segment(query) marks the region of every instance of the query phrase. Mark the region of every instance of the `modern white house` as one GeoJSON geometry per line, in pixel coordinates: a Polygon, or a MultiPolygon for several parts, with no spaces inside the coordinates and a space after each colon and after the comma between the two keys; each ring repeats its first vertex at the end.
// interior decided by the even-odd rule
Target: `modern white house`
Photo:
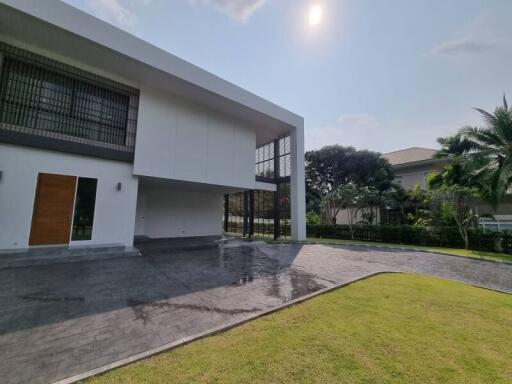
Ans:
{"type": "Polygon", "coordinates": [[[0,249],[17,249],[53,245],[98,245],[119,244],[131,246],[136,235],[152,238],[219,236],[223,233],[223,201],[227,193],[258,190],[275,191],[277,186],[270,177],[256,180],[255,167],[257,149],[271,143],[288,142],[291,225],[292,240],[305,239],[304,148],[303,118],[77,9],[56,0],[0,0],[0,249]]]}

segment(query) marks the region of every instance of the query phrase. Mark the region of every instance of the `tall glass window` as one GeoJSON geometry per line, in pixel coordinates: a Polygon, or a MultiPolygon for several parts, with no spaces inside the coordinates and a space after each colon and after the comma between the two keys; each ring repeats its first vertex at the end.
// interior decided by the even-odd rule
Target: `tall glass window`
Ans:
{"type": "Polygon", "coordinates": [[[91,178],[84,178],[80,177],[77,182],[77,186],[75,202],[74,216],[73,221],[72,236],[71,240],[91,240],[94,217],[97,185],[97,179],[91,178]]]}

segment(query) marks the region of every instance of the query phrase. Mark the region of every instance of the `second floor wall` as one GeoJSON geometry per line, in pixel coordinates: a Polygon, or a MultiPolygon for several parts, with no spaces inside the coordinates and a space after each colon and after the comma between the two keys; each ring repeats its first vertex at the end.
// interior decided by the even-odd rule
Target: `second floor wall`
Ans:
{"type": "Polygon", "coordinates": [[[427,184],[427,179],[430,174],[438,172],[442,170],[444,166],[444,163],[437,163],[433,164],[418,164],[408,167],[394,167],[395,177],[395,182],[402,186],[403,188],[407,189],[411,189],[418,185],[422,188],[426,188],[427,184]]]}
{"type": "Polygon", "coordinates": [[[203,107],[163,91],[142,86],[140,93],[139,113],[134,164],[134,173],[138,175],[243,188],[254,188],[254,170],[256,139],[255,129],[227,115],[203,107]]]}
{"type": "Polygon", "coordinates": [[[3,42],[0,37],[0,141],[66,152],[133,162],[134,174],[139,175],[241,188],[254,188],[254,171],[256,140],[256,128],[233,117],[204,107],[191,101],[152,87],[119,78],[115,73],[107,73],[36,47],[12,41],[3,42]]]}

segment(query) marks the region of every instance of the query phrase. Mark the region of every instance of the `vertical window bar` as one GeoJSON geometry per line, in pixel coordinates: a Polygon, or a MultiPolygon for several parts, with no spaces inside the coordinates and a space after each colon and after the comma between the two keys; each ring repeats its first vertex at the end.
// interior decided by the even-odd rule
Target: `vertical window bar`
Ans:
{"type": "Polygon", "coordinates": [[[5,71],[3,71],[4,67],[4,55],[0,50],[0,121],[4,120],[3,119],[4,109],[4,84],[6,80],[5,79],[5,71]]]}
{"type": "Polygon", "coordinates": [[[35,91],[33,95],[33,105],[35,116],[33,128],[38,128],[38,125],[40,117],[40,111],[39,107],[41,96],[43,84],[43,72],[42,68],[38,67],[34,67],[34,75],[35,87],[35,91]]]}
{"type": "Polygon", "coordinates": [[[21,78],[20,72],[21,73],[23,69],[22,67],[18,70],[20,71],[15,71],[14,76],[15,74],[14,82],[14,86],[15,90],[14,95],[14,101],[16,104],[17,108],[15,108],[15,118],[14,120],[16,125],[21,125],[21,108],[23,101],[21,98],[23,94],[22,92],[23,90],[21,78]]]}
{"type": "Polygon", "coordinates": [[[67,113],[68,119],[70,123],[68,129],[69,134],[73,136],[73,130],[71,124],[71,120],[74,116],[74,110],[76,106],[76,97],[78,97],[77,93],[77,89],[78,81],[74,78],[71,83],[71,95],[70,104],[67,113]]]}
{"type": "Polygon", "coordinates": [[[131,88],[97,76],[53,61],[0,42],[0,123],[7,123],[20,132],[35,133],[50,137],[57,137],[61,134],[75,137],[78,142],[86,139],[122,147],[132,152],[134,145],[138,99],[138,92],[131,88]],[[77,76],[86,78],[91,80],[80,80],[77,76]],[[93,82],[106,84],[106,86],[97,85],[93,82]],[[50,65],[46,69],[41,65],[50,65]],[[36,131],[26,130],[30,128],[36,131]]]}

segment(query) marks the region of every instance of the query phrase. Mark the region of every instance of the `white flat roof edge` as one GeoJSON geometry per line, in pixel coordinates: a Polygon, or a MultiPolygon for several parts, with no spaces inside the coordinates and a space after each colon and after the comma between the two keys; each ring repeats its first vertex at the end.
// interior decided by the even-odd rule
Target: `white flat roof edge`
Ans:
{"type": "Polygon", "coordinates": [[[43,1],[31,0],[0,0],[0,3],[41,20],[47,23],[100,45],[110,50],[121,54],[141,63],[179,78],[189,83],[207,90],[266,115],[295,127],[302,127],[304,121],[302,117],[213,74],[110,24],[59,0],[47,0],[43,1]]]}

